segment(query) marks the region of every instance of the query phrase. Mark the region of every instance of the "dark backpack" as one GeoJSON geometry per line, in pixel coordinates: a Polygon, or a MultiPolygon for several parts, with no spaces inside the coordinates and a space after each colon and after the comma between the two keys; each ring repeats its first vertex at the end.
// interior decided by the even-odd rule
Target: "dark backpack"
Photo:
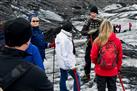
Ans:
{"type": "Polygon", "coordinates": [[[114,68],[117,64],[117,55],[118,53],[117,48],[114,42],[112,41],[108,41],[106,44],[101,47],[100,46],[99,53],[98,64],[99,64],[101,69],[108,70],[110,70],[114,68]]]}
{"type": "Polygon", "coordinates": [[[30,63],[27,63],[23,61],[21,62],[19,62],[21,63],[16,66],[15,67],[15,68],[10,71],[10,72],[6,74],[4,78],[0,78],[0,91],[2,91],[9,87],[11,85],[16,81],[20,79],[25,73],[29,71],[32,67],[30,63]]]}

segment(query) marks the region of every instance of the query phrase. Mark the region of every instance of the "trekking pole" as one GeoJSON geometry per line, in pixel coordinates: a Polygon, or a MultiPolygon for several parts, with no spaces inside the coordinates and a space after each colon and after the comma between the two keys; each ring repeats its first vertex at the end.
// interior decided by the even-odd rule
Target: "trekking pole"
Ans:
{"type": "Polygon", "coordinates": [[[120,74],[119,72],[118,77],[119,78],[123,91],[125,91],[125,90],[122,79],[120,74]]]}
{"type": "Polygon", "coordinates": [[[72,70],[74,74],[74,77],[76,81],[77,90],[80,91],[80,85],[78,81],[79,81],[79,78],[76,72],[76,68],[75,70],[72,70]]]}
{"type": "Polygon", "coordinates": [[[55,66],[55,46],[53,49],[53,91],[54,91],[54,78],[55,66]]]}

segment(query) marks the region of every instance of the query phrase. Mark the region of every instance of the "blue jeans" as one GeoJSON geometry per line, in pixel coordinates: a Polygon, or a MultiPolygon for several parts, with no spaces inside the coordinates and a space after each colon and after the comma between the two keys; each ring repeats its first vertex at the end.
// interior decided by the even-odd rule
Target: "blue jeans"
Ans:
{"type": "Polygon", "coordinates": [[[66,85],[66,81],[68,78],[68,73],[73,77],[74,81],[73,85],[74,87],[73,86],[74,90],[75,91],[80,91],[80,79],[78,73],[77,74],[76,70],[66,70],[60,69],[61,74],[60,81],[60,91],[70,91],[68,90],[67,89],[66,85]]]}

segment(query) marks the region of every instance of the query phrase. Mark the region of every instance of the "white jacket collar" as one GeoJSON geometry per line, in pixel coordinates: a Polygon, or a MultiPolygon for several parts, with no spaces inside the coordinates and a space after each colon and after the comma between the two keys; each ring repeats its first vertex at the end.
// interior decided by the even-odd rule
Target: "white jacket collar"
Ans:
{"type": "Polygon", "coordinates": [[[62,29],[61,32],[68,36],[68,37],[72,37],[72,33],[66,31],[62,29]]]}

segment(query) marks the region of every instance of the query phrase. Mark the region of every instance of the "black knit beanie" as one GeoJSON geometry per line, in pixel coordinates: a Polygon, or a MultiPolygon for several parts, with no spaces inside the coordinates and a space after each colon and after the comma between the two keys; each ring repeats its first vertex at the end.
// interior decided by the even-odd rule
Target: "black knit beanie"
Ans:
{"type": "Polygon", "coordinates": [[[30,23],[26,20],[23,18],[16,18],[16,19],[8,21],[4,24],[4,30],[5,40],[5,44],[11,47],[20,46],[23,44],[27,43],[31,37],[32,36],[32,32],[30,23]]]}
{"type": "Polygon", "coordinates": [[[92,7],[91,5],[90,12],[92,12],[99,14],[98,13],[98,9],[94,4],[92,7]]]}
{"type": "Polygon", "coordinates": [[[68,32],[71,32],[72,30],[72,23],[68,21],[66,22],[64,22],[62,28],[64,30],[68,32]]]}

